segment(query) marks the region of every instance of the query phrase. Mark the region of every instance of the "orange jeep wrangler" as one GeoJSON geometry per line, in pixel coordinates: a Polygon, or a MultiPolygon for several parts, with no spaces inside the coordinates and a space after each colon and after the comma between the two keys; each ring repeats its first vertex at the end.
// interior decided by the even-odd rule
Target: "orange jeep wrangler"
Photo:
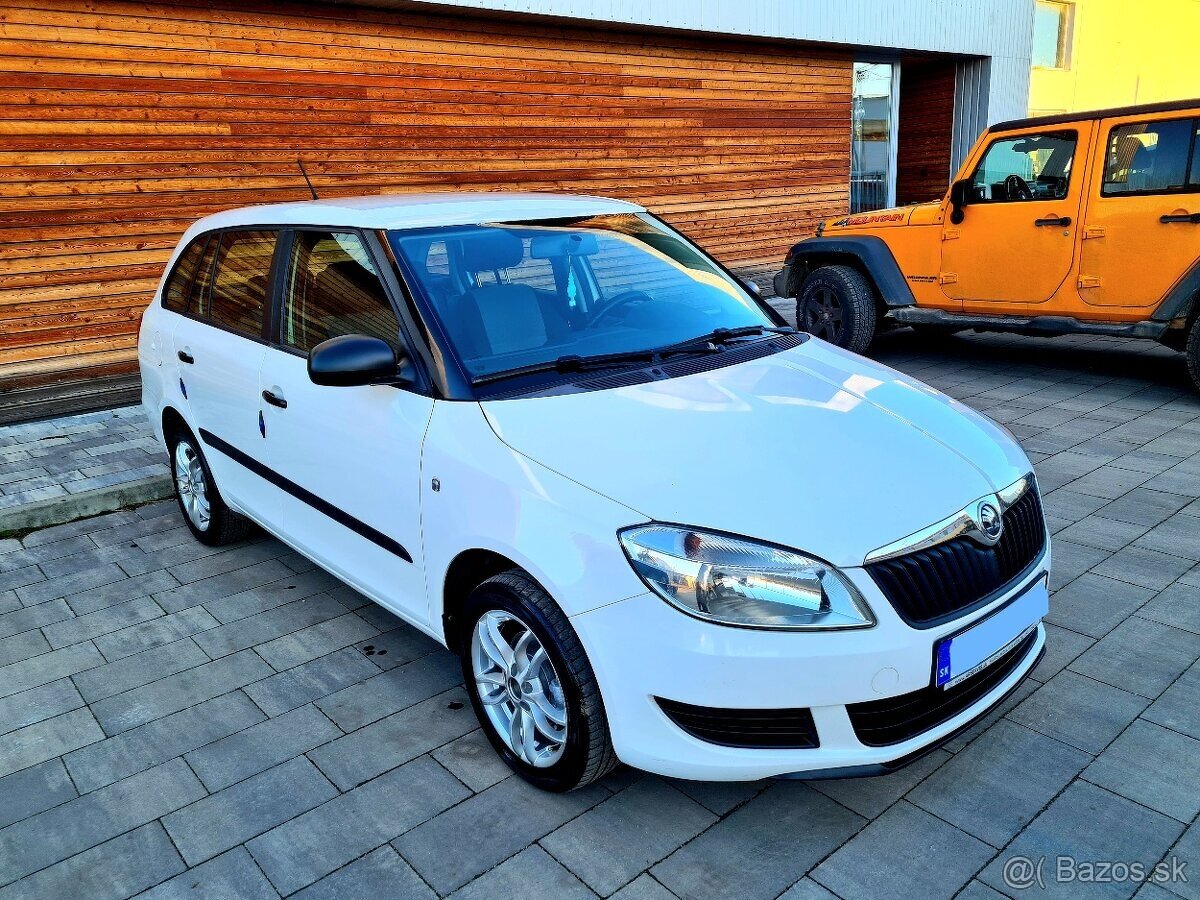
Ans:
{"type": "Polygon", "coordinates": [[[878,327],[894,323],[939,333],[970,329],[1047,336],[1078,333],[1148,338],[1185,352],[1191,379],[1200,385],[1200,100],[1005,122],[983,133],[942,201],[848,216],[820,224],[816,235],[793,246],[773,284],[778,295],[797,298],[798,328],[857,352],[866,352],[878,327]]]}

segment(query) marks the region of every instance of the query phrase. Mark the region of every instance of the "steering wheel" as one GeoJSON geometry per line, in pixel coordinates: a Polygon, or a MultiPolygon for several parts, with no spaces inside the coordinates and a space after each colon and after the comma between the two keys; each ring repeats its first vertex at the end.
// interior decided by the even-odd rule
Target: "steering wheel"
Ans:
{"type": "Polygon", "coordinates": [[[614,296],[598,313],[592,320],[591,325],[595,326],[606,318],[612,316],[617,310],[634,303],[645,302],[653,302],[653,298],[642,290],[631,289],[622,292],[614,296]]]}
{"type": "Polygon", "coordinates": [[[1009,200],[1018,200],[1025,201],[1034,199],[1034,195],[1027,182],[1020,176],[1014,173],[1006,177],[1004,183],[1005,193],[1009,200]]]}

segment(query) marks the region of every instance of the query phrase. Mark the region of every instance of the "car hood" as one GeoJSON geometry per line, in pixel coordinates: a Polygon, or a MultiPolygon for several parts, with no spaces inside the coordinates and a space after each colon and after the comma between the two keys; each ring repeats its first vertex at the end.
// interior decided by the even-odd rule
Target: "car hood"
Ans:
{"type": "Polygon", "coordinates": [[[648,520],[679,523],[743,535],[805,551],[838,566],[860,566],[868,553],[958,512],[974,500],[1008,485],[1031,471],[1021,447],[991,421],[913,379],[813,338],[799,347],[741,364],[645,384],[573,394],[483,402],[484,413],[499,438],[519,453],[642,514],[648,520]]]}

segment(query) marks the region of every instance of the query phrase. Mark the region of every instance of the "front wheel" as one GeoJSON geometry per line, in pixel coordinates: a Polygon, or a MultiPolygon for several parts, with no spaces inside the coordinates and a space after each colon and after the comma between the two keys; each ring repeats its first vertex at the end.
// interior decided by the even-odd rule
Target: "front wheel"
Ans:
{"type": "Polygon", "coordinates": [[[472,593],[463,617],[471,629],[461,651],[462,668],[472,705],[488,738],[499,755],[520,777],[540,788],[561,793],[588,785],[612,770],[617,762],[610,739],[605,712],[592,668],[574,630],[553,599],[525,573],[514,569],[487,580],[472,593]]]}
{"type": "Polygon", "coordinates": [[[1186,360],[1189,374],[1196,389],[1200,391],[1200,315],[1194,319],[1188,334],[1185,351],[1186,360]]]}
{"type": "Polygon", "coordinates": [[[857,353],[865,353],[873,340],[876,324],[876,313],[874,292],[870,283],[862,273],[848,266],[833,265],[818,267],[804,280],[798,300],[797,315],[799,329],[857,353]]]}

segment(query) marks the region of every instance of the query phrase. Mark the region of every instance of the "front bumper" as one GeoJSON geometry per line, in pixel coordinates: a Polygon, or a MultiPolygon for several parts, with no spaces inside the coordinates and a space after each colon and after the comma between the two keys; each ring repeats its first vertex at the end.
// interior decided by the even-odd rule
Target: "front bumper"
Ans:
{"type": "Polygon", "coordinates": [[[791,269],[790,265],[786,265],[777,273],[773,276],[773,285],[774,293],[779,297],[787,297],[791,296],[788,292],[791,274],[791,269]]]}
{"type": "Polygon", "coordinates": [[[953,736],[1001,702],[1031,671],[1045,648],[1044,626],[1007,676],[970,706],[910,739],[880,747],[864,745],[857,737],[845,706],[907,694],[930,686],[935,642],[992,613],[1049,572],[1049,549],[1036,565],[987,606],[938,627],[919,630],[904,624],[864,570],[845,571],[875,612],[878,622],[873,628],[825,632],[769,632],[716,625],[686,616],[649,592],[572,618],[597,676],[606,707],[613,744],[619,758],[631,766],[664,775],[692,779],[733,781],[782,776],[815,777],[881,773],[915,758],[953,736]],[[667,716],[654,698],[719,709],[810,709],[821,745],[810,749],[729,747],[692,737],[667,716]]]}

